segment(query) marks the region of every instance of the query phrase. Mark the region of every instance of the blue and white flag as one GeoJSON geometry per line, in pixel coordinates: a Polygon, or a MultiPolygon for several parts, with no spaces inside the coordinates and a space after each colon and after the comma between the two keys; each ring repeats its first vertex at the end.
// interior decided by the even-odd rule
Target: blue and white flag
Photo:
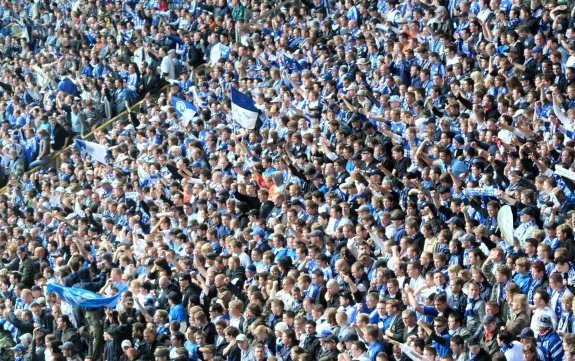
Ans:
{"type": "Polygon", "coordinates": [[[78,150],[85,152],[93,159],[103,164],[107,164],[107,158],[106,160],[107,152],[107,148],[104,146],[97,143],[80,140],[75,140],[75,145],[78,150]]]}
{"type": "Polygon", "coordinates": [[[186,127],[192,119],[197,113],[197,109],[194,105],[189,102],[179,98],[172,96],[171,99],[174,107],[176,111],[178,117],[186,127]]]}
{"type": "Polygon", "coordinates": [[[114,307],[118,301],[123,291],[127,290],[127,286],[122,286],[116,295],[110,297],[106,297],[101,295],[81,288],[65,287],[52,283],[47,283],[47,292],[55,292],[68,303],[76,307],[91,308],[114,307]]]}
{"type": "Polygon", "coordinates": [[[287,68],[291,70],[301,71],[303,70],[303,66],[295,59],[293,55],[288,53],[284,53],[284,60],[287,68]]]}
{"type": "Polygon", "coordinates": [[[493,188],[465,188],[463,192],[466,196],[484,196],[495,197],[497,194],[497,190],[493,188]]]}
{"type": "Polygon", "coordinates": [[[254,101],[248,96],[231,87],[231,102],[232,116],[235,121],[243,127],[247,129],[254,129],[259,115],[259,110],[255,106],[254,101]]]}

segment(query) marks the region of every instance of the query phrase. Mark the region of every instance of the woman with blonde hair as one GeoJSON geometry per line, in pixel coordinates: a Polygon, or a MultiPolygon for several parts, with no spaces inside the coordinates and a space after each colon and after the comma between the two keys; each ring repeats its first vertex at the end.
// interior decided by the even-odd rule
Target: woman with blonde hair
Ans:
{"type": "Polygon", "coordinates": [[[259,325],[255,328],[253,333],[255,337],[255,342],[259,342],[263,344],[266,352],[266,354],[271,354],[270,350],[271,351],[276,349],[276,341],[274,333],[271,329],[266,326],[262,324],[263,325],[259,325]]]}
{"type": "Polygon", "coordinates": [[[529,309],[528,301],[526,295],[522,294],[516,294],[513,298],[511,306],[511,311],[509,317],[509,319],[506,324],[507,329],[513,334],[519,334],[524,327],[529,327],[530,318],[528,313],[529,309]]]}

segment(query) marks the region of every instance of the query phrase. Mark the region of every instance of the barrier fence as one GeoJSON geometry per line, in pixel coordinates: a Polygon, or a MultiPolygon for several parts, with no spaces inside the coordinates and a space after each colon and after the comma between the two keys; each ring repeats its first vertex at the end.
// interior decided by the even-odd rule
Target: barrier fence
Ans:
{"type": "MultiPolygon", "coordinates": [[[[113,128],[115,123],[118,121],[124,121],[128,119],[129,115],[127,110],[126,110],[116,116],[111,118],[85,135],[81,139],[88,141],[95,141],[97,133],[102,130],[107,131],[113,128]]],[[[52,152],[50,155],[50,163],[49,167],[60,167],[61,163],[61,154],[71,149],[71,144],[60,150],[52,152]]],[[[167,85],[153,95],[152,96],[154,102],[158,100],[160,96],[168,87],[167,85]]],[[[130,107],[130,109],[136,109],[142,105],[147,99],[143,99],[130,107]]],[[[46,167],[36,167],[25,172],[25,174],[31,174],[40,170],[46,167]]],[[[4,194],[9,189],[10,181],[7,185],[0,189],[0,194],[4,194]]]]}
{"type": "MultiPolygon", "coordinates": [[[[127,110],[126,110],[105,122],[82,137],[81,139],[88,141],[95,141],[97,133],[103,130],[108,131],[114,127],[115,122],[128,120],[130,115],[127,110]]],[[[63,152],[70,150],[71,145],[68,146],[60,150],[50,153],[50,167],[54,167],[59,168],[61,164],[61,159],[60,157],[63,152]]],[[[203,64],[193,71],[193,81],[197,84],[197,74],[205,72],[208,67],[206,64],[203,64]]],[[[170,85],[167,85],[151,96],[153,100],[152,103],[155,103],[160,98],[161,94],[167,91],[170,85]]],[[[147,99],[143,99],[130,107],[130,110],[139,108],[147,99]]],[[[0,189],[0,194],[4,194],[10,187],[12,181],[11,179],[7,185],[0,189]]],[[[44,167],[36,167],[25,172],[25,174],[31,174],[42,169],[44,167]]]]}

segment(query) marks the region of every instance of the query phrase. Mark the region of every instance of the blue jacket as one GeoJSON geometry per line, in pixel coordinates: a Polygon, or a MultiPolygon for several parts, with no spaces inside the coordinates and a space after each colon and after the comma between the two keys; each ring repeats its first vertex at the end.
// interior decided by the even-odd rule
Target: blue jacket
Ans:
{"type": "Polygon", "coordinates": [[[382,342],[378,340],[374,343],[370,345],[371,344],[366,345],[368,346],[368,353],[370,360],[371,361],[375,361],[376,359],[377,354],[384,351],[384,347],[382,342]]]}
{"type": "Polygon", "coordinates": [[[562,345],[562,341],[557,332],[551,330],[543,336],[539,335],[537,337],[538,343],[542,350],[544,358],[544,361],[550,361],[563,360],[564,354],[563,346],[562,345]]]}

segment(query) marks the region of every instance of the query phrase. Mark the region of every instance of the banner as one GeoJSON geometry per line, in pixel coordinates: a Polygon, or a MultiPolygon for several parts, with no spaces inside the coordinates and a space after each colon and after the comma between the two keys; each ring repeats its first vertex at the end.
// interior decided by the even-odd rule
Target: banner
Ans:
{"type": "Polygon", "coordinates": [[[509,245],[513,245],[513,235],[514,231],[513,226],[513,215],[511,207],[509,205],[505,205],[501,207],[498,213],[497,219],[498,227],[501,232],[502,237],[505,242],[509,245]]]}
{"type": "Polygon", "coordinates": [[[197,113],[197,108],[191,103],[179,98],[172,95],[171,100],[176,111],[178,117],[186,127],[193,118],[197,113]]]}
{"type": "Polygon", "coordinates": [[[575,181],[575,172],[571,171],[559,166],[557,166],[555,167],[555,171],[554,173],[559,176],[567,178],[571,180],[575,181]]]}
{"type": "Polygon", "coordinates": [[[139,199],[139,195],[138,192],[125,192],[125,194],[124,194],[126,199],[139,199]]]}
{"type": "Polygon", "coordinates": [[[101,295],[81,288],[65,287],[52,283],[47,283],[47,292],[55,292],[68,303],[76,307],[91,308],[114,307],[118,301],[123,291],[127,290],[127,286],[122,286],[116,295],[109,297],[105,297],[101,295]]]}
{"type": "Polygon", "coordinates": [[[495,197],[496,195],[497,190],[493,188],[465,188],[463,192],[466,196],[486,196],[495,197]]]}
{"type": "Polygon", "coordinates": [[[75,145],[78,150],[86,152],[93,159],[103,164],[107,164],[107,158],[106,160],[107,152],[107,148],[104,146],[97,143],[80,140],[75,140],[75,145]]]}
{"type": "Polygon", "coordinates": [[[254,101],[248,96],[231,87],[231,100],[232,116],[234,121],[235,121],[243,127],[247,129],[254,129],[259,115],[259,110],[255,106],[254,101]]]}

